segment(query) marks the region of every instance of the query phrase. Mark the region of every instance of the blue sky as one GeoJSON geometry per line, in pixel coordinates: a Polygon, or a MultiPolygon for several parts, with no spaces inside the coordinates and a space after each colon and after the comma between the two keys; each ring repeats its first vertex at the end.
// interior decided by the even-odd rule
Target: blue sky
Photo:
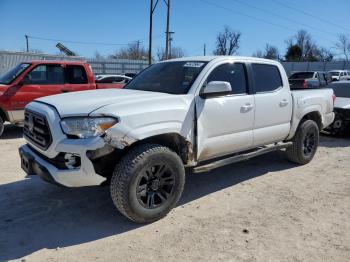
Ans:
{"type": "MultiPolygon", "coordinates": [[[[343,33],[350,35],[350,0],[344,0],[236,0],[171,0],[171,8],[170,29],[175,32],[173,45],[182,47],[188,55],[202,55],[204,42],[207,46],[207,53],[211,53],[214,48],[216,35],[226,24],[242,33],[240,55],[251,55],[258,49],[262,49],[266,42],[277,46],[281,54],[285,53],[285,40],[296,33],[300,29],[307,29],[320,46],[333,47],[338,34],[343,33]],[[313,15],[311,16],[299,11],[289,8],[285,5],[302,10],[313,15]]],[[[83,56],[92,57],[97,50],[103,55],[107,55],[118,49],[122,45],[106,45],[111,43],[120,44],[125,44],[133,41],[140,40],[144,46],[148,48],[149,12],[149,0],[101,0],[97,1],[77,0],[0,0],[0,49],[7,50],[25,50],[25,34],[33,36],[51,39],[58,39],[72,50],[83,56]],[[94,44],[69,43],[65,41],[89,42],[94,44]],[[96,43],[107,43],[105,45],[96,43]]],[[[157,47],[163,47],[165,43],[166,8],[164,2],[160,0],[154,16],[153,39],[154,55],[157,47]]],[[[57,53],[56,42],[34,39],[30,39],[30,48],[39,49],[47,53],[57,53]]]]}

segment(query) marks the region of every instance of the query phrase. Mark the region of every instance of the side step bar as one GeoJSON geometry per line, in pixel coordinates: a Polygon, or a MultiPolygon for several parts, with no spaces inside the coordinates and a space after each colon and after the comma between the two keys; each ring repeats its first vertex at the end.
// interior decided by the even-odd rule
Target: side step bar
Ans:
{"type": "Polygon", "coordinates": [[[244,153],[240,154],[213,162],[208,164],[196,167],[193,170],[194,173],[208,172],[209,171],[226,165],[238,162],[247,160],[254,157],[270,152],[282,149],[284,149],[291,146],[293,142],[288,142],[284,143],[279,143],[267,146],[265,146],[256,150],[252,152],[244,153]]]}

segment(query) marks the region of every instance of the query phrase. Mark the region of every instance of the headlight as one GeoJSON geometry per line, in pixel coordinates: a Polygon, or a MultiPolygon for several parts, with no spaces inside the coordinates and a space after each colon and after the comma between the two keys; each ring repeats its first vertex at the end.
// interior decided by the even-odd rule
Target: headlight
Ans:
{"type": "Polygon", "coordinates": [[[87,138],[96,136],[100,136],[106,133],[104,132],[118,122],[117,118],[109,117],[73,117],[71,118],[66,118],[61,121],[61,127],[65,134],[76,136],[80,138],[87,138]]]}

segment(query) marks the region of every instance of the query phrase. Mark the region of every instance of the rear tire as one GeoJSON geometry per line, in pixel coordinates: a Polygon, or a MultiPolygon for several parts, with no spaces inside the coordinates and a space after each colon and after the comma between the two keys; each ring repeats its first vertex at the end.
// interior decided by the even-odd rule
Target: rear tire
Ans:
{"type": "Polygon", "coordinates": [[[3,134],[4,130],[4,121],[0,115],[0,139],[3,134]]]}
{"type": "Polygon", "coordinates": [[[117,164],[111,180],[110,190],[112,199],[118,210],[125,216],[131,220],[138,223],[146,223],[158,220],[165,216],[177,203],[183,191],[185,180],[185,172],[183,163],[179,156],[168,148],[160,145],[152,144],[144,144],[131,149],[117,164]]]}
{"type": "Polygon", "coordinates": [[[319,142],[319,130],[318,126],[315,121],[311,120],[306,120],[301,123],[298,128],[294,136],[292,141],[293,143],[291,147],[288,147],[286,151],[287,159],[295,163],[302,165],[309,163],[313,158],[317,150],[319,142]]]}

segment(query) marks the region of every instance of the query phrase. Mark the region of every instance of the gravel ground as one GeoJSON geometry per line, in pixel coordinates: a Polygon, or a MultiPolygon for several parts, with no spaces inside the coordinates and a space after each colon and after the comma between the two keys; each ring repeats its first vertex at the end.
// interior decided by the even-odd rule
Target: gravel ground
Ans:
{"type": "Polygon", "coordinates": [[[0,261],[14,260],[27,261],[204,261],[350,261],[350,138],[337,138],[322,136],[319,150],[313,161],[306,166],[296,166],[286,161],[282,152],[275,152],[245,162],[232,165],[204,174],[188,174],[184,194],[178,206],[165,218],[152,224],[144,225],[133,224],[119,214],[112,204],[107,187],[69,189],[57,187],[43,182],[37,177],[26,178],[20,167],[18,148],[24,141],[19,128],[7,126],[5,136],[0,143],[0,261]]]}

